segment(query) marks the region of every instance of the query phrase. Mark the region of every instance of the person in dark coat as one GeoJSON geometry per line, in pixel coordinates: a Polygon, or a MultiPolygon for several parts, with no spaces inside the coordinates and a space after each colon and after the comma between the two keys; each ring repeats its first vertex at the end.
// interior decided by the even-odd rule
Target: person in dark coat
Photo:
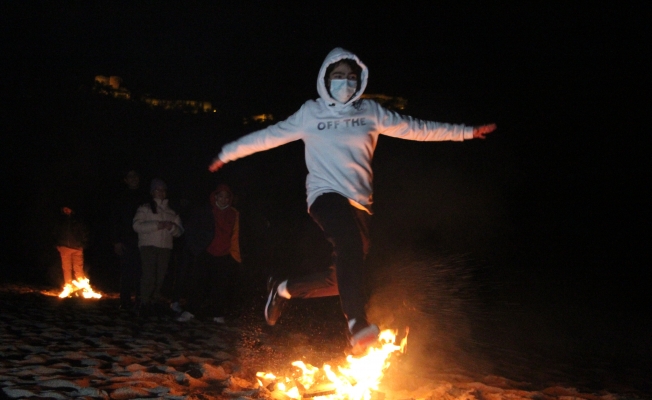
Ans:
{"type": "Polygon", "coordinates": [[[56,247],[60,254],[64,281],[64,287],[59,297],[63,298],[68,297],[75,290],[74,283],[80,284],[87,279],[84,272],[84,248],[88,245],[89,233],[87,227],[84,223],[76,214],[72,208],[65,206],[61,208],[61,214],[58,222],[55,227],[54,232],[56,247]],[[73,274],[75,279],[73,282],[73,274]]]}
{"type": "Polygon", "coordinates": [[[125,310],[132,309],[134,305],[131,299],[133,294],[136,306],[140,298],[141,261],[138,246],[138,236],[133,227],[133,218],[139,206],[150,200],[147,192],[140,187],[140,174],[134,170],[130,170],[125,175],[123,180],[126,186],[118,195],[113,202],[111,213],[111,238],[115,255],[117,256],[120,268],[120,308],[125,310]]]}

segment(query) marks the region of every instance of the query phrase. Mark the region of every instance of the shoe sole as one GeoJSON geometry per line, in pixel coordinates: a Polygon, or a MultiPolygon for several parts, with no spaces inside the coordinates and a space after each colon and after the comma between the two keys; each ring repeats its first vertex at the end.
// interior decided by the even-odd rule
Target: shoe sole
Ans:
{"type": "Polygon", "coordinates": [[[269,321],[268,310],[271,304],[272,298],[273,300],[274,290],[270,290],[269,293],[266,305],[264,310],[264,314],[267,324],[271,326],[275,325],[275,320],[273,323],[269,321]]]}

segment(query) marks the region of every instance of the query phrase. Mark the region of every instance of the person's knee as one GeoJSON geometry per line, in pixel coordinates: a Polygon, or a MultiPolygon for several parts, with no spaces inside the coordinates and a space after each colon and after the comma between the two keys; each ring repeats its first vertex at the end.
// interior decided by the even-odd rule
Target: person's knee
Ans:
{"type": "Polygon", "coordinates": [[[359,260],[363,260],[365,256],[364,249],[361,240],[352,240],[350,241],[344,241],[340,243],[336,246],[334,246],[334,251],[337,257],[337,259],[341,259],[343,257],[347,259],[359,260]]]}
{"type": "Polygon", "coordinates": [[[330,240],[335,250],[339,249],[347,251],[360,251],[362,254],[364,251],[364,247],[362,239],[358,231],[352,230],[345,230],[335,235],[332,235],[331,240],[330,240]]]}

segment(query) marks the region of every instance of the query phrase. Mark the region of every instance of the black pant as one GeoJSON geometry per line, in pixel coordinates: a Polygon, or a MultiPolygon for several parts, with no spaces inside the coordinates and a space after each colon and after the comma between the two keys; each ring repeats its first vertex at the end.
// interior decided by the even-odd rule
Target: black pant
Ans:
{"type": "Polygon", "coordinates": [[[193,280],[197,273],[196,271],[198,255],[194,254],[186,244],[176,255],[174,282],[171,298],[172,302],[179,301],[182,299],[191,300],[193,292],[197,289],[193,287],[193,280]]]}
{"type": "Polygon", "coordinates": [[[135,300],[137,304],[140,300],[140,279],[142,274],[140,253],[138,247],[137,242],[133,243],[124,243],[124,253],[119,258],[121,272],[120,281],[120,300],[122,305],[126,307],[131,304],[131,297],[132,293],[135,294],[135,300]]]}
{"type": "Polygon", "coordinates": [[[326,271],[288,280],[287,289],[292,297],[301,298],[309,298],[339,295],[343,311],[348,320],[356,319],[356,324],[366,325],[366,315],[365,311],[366,297],[364,289],[363,264],[370,245],[368,230],[370,216],[366,211],[355,208],[350,204],[348,199],[336,193],[327,193],[318,197],[312,205],[309,212],[311,216],[323,231],[327,239],[333,246],[333,265],[326,271]]]}
{"type": "Polygon", "coordinates": [[[233,315],[238,307],[238,302],[241,300],[238,294],[241,289],[238,274],[238,263],[229,255],[218,257],[212,255],[206,252],[198,256],[197,263],[196,274],[193,279],[196,285],[196,290],[191,303],[191,311],[208,314],[213,317],[221,317],[233,315]]]}

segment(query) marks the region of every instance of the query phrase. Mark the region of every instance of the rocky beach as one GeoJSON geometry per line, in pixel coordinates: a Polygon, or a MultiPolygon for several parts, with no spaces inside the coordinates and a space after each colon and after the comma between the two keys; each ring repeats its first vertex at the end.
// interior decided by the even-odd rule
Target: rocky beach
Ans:
{"type": "MultiPolygon", "coordinates": [[[[2,327],[0,333],[0,398],[23,399],[129,399],[148,398],[171,399],[256,399],[279,398],[278,393],[260,385],[255,376],[257,371],[271,371],[275,373],[291,373],[291,361],[296,360],[314,363],[344,361],[345,338],[335,335],[324,341],[315,325],[307,324],[278,332],[266,326],[254,310],[224,324],[197,318],[184,323],[177,322],[170,314],[144,318],[119,310],[117,294],[106,293],[99,301],[76,298],[58,299],[56,289],[4,283],[0,290],[2,327]]],[[[378,396],[385,399],[563,399],[609,400],[646,397],[642,392],[626,391],[615,393],[603,390],[588,391],[568,385],[561,385],[537,388],[531,384],[493,375],[482,376],[461,372],[442,371],[422,376],[401,362],[400,357],[389,369],[378,396]]]]}

